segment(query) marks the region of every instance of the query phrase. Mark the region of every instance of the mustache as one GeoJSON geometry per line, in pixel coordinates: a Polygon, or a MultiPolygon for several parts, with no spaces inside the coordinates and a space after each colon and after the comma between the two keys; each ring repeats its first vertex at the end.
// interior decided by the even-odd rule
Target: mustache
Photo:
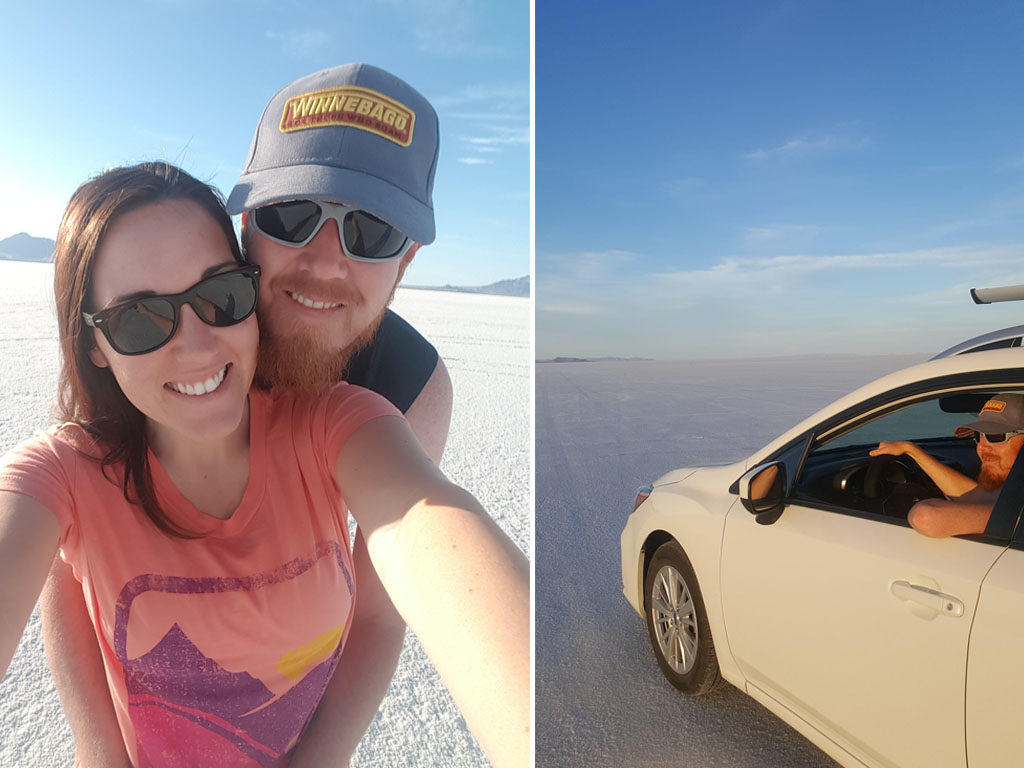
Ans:
{"type": "Polygon", "coordinates": [[[359,292],[346,282],[338,280],[320,280],[305,274],[284,275],[275,280],[270,287],[274,290],[282,290],[292,293],[298,293],[308,298],[331,303],[340,303],[353,307],[360,306],[363,302],[363,297],[359,292]]]}

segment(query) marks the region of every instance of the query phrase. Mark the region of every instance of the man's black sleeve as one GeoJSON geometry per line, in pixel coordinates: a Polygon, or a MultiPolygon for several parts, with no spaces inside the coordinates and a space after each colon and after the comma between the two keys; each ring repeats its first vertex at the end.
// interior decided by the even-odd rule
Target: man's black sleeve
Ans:
{"type": "Polygon", "coordinates": [[[437,350],[425,338],[400,316],[388,309],[372,341],[351,360],[344,376],[345,380],[377,392],[386,398],[404,413],[417,398],[436,367],[438,358],[437,350]]]}

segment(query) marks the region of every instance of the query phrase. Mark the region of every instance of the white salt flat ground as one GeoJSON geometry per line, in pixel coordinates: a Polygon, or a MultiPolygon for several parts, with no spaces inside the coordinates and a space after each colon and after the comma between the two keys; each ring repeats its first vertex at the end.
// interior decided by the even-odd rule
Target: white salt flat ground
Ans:
{"type": "Polygon", "coordinates": [[[689,699],[663,679],[650,648],[645,624],[621,595],[619,537],[637,488],[676,467],[731,462],[745,457],[821,407],[878,376],[925,359],[921,357],[813,357],[737,361],[545,363],[536,365],[535,649],[536,659],[536,768],[711,767],[744,768],[834,766],[833,761],[764,708],[731,686],[708,696],[689,699]]]}
{"type": "MultiPolygon", "coordinates": [[[[530,533],[530,305],[528,299],[399,289],[393,306],[435,344],[449,368],[455,389],[453,421],[442,468],[456,482],[471,490],[522,550],[528,552],[530,533]]],[[[56,379],[57,345],[51,294],[52,266],[0,261],[0,453],[47,424],[56,379]]],[[[401,664],[380,712],[355,755],[352,766],[435,766],[469,768],[488,765],[415,637],[408,634],[401,664]]],[[[73,744],[45,662],[36,612],[0,688],[0,767],[56,768],[72,765],[73,744]]]]}

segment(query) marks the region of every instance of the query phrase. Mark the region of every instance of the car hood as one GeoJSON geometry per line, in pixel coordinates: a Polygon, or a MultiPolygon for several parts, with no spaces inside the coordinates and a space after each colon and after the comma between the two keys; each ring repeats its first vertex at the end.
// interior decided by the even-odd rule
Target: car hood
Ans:
{"type": "Polygon", "coordinates": [[[727,485],[737,478],[744,471],[746,460],[740,462],[725,464],[682,468],[673,470],[661,476],[652,485],[653,489],[686,481],[699,483],[703,485],[706,479],[714,484],[720,484],[724,478],[729,478],[727,485]],[[692,478],[692,476],[700,473],[700,478],[692,478]]]}

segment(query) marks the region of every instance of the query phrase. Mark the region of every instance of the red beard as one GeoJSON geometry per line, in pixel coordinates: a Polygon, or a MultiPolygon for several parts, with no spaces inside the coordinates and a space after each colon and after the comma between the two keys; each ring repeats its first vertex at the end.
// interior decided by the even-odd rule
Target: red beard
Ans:
{"type": "Polygon", "coordinates": [[[977,480],[978,485],[985,491],[990,492],[999,489],[1007,479],[1008,473],[1001,470],[988,463],[983,463],[981,471],[977,480]]]}
{"type": "Polygon", "coordinates": [[[259,351],[254,385],[261,389],[292,389],[311,395],[321,394],[343,378],[347,367],[352,358],[372,340],[386,312],[386,307],[362,334],[341,350],[331,348],[322,334],[313,329],[304,328],[285,337],[277,337],[264,330],[269,324],[261,319],[259,351]]]}

